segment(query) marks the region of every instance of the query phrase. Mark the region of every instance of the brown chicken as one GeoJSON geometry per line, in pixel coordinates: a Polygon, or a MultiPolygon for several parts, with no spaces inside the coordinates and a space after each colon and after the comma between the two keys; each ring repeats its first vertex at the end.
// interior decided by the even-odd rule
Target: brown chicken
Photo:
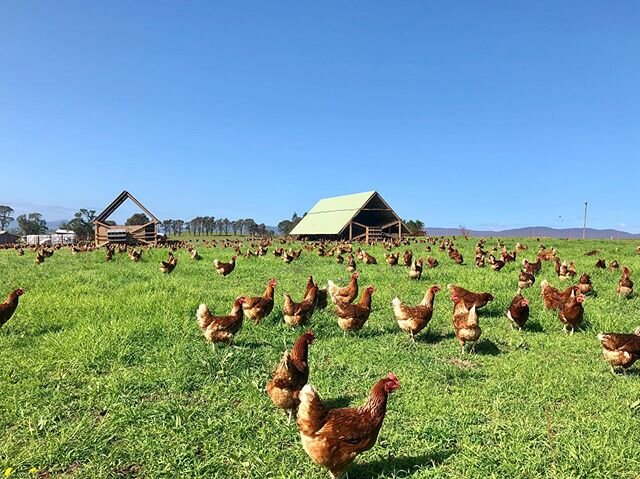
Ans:
{"type": "Polygon", "coordinates": [[[386,413],[388,395],[400,387],[399,381],[393,373],[389,373],[386,377],[378,381],[373,387],[365,404],[357,408],[328,409],[323,404],[316,389],[310,384],[305,385],[300,394],[300,405],[298,411],[297,422],[304,450],[315,463],[328,469],[332,479],[338,479],[355,459],[357,455],[372,448],[375,444],[386,413]]]}
{"type": "Polygon", "coordinates": [[[558,317],[563,324],[563,331],[567,334],[567,329],[571,328],[571,334],[575,333],[575,329],[581,325],[583,318],[584,311],[582,303],[584,302],[585,297],[582,293],[576,295],[575,291],[577,288],[572,289],[568,300],[563,303],[562,306],[558,311],[558,317]]]}
{"type": "Polygon", "coordinates": [[[366,251],[362,253],[362,261],[366,264],[377,264],[377,262],[376,258],[367,252],[366,251]]]}
{"type": "Polygon", "coordinates": [[[616,290],[617,294],[622,297],[627,298],[631,297],[633,293],[633,283],[630,277],[630,272],[629,267],[623,266],[622,271],[622,275],[618,283],[616,290]]]}
{"type": "Polygon", "coordinates": [[[169,257],[167,261],[161,261],[160,264],[160,271],[167,274],[171,273],[175,268],[177,264],[178,260],[179,259],[175,257],[171,251],[169,253],[169,257]]]}
{"type": "Polygon", "coordinates": [[[481,293],[474,293],[456,285],[448,284],[447,287],[451,294],[452,301],[457,304],[458,300],[463,300],[468,309],[475,305],[477,310],[483,307],[489,302],[495,298],[489,293],[485,292],[481,293]]]}
{"type": "Polygon", "coordinates": [[[291,351],[285,351],[282,358],[276,368],[272,380],[267,383],[266,388],[266,392],[276,406],[287,411],[289,415],[288,423],[290,423],[293,413],[297,408],[299,404],[299,393],[308,380],[309,373],[308,358],[308,349],[315,339],[315,337],[312,331],[307,331],[297,339],[291,351]]]}
{"type": "Polygon", "coordinates": [[[541,294],[543,298],[544,305],[546,309],[557,310],[568,300],[572,292],[576,290],[578,286],[570,286],[562,291],[550,285],[547,280],[543,280],[540,285],[541,287],[541,294]]]}
{"type": "Polygon", "coordinates": [[[426,327],[432,318],[434,301],[436,293],[440,291],[440,285],[434,285],[427,290],[421,303],[417,306],[412,307],[402,304],[399,298],[395,297],[392,302],[395,318],[401,330],[409,333],[412,341],[415,341],[415,336],[426,327]]]}
{"type": "Polygon", "coordinates": [[[335,301],[337,316],[338,314],[338,325],[344,332],[349,331],[357,331],[361,329],[368,319],[371,311],[372,295],[375,291],[374,286],[368,286],[362,293],[360,301],[356,304],[352,304],[339,301],[335,301]]]}
{"type": "Polygon", "coordinates": [[[302,302],[298,303],[293,302],[288,292],[284,294],[284,303],[282,309],[285,323],[291,326],[296,326],[304,324],[310,320],[315,309],[318,286],[314,284],[307,292],[302,302]]]}
{"type": "Polygon", "coordinates": [[[533,263],[530,262],[526,259],[524,259],[522,263],[524,270],[529,273],[535,276],[541,270],[542,264],[540,259],[537,259],[537,261],[533,263]]]}
{"type": "Polygon", "coordinates": [[[601,343],[605,360],[611,365],[611,370],[615,375],[615,368],[621,366],[623,373],[635,363],[640,357],[640,327],[633,334],[613,333],[600,333],[597,337],[601,343]]]}
{"type": "Polygon", "coordinates": [[[212,347],[215,351],[215,342],[227,343],[231,342],[242,326],[244,317],[242,305],[245,300],[245,297],[237,297],[234,302],[230,313],[226,316],[213,316],[208,307],[204,304],[200,304],[197,313],[196,318],[201,329],[206,339],[212,343],[212,347]]]}
{"type": "Polygon", "coordinates": [[[497,272],[498,272],[505,266],[505,262],[502,260],[496,259],[493,254],[490,254],[489,257],[488,262],[493,270],[497,272]]]}
{"type": "Polygon", "coordinates": [[[0,304],[0,327],[7,323],[14,313],[18,306],[19,301],[19,297],[24,294],[24,289],[20,288],[12,291],[8,294],[7,298],[4,302],[0,304]]]}
{"type": "Polygon", "coordinates": [[[522,296],[521,290],[519,289],[513,299],[506,313],[507,318],[516,326],[521,330],[522,330],[529,317],[529,313],[530,313],[528,300],[522,296]]]}
{"type": "Polygon", "coordinates": [[[464,300],[458,298],[458,301],[454,305],[453,322],[454,332],[457,339],[461,346],[462,355],[463,353],[464,355],[466,343],[472,343],[472,352],[475,348],[475,345],[481,334],[481,329],[479,325],[478,316],[476,311],[477,307],[474,303],[469,310],[464,300]]]}
{"type": "Polygon", "coordinates": [[[525,289],[531,287],[535,282],[535,277],[533,274],[526,271],[521,271],[519,275],[518,282],[518,288],[523,289],[525,289]]]}
{"type": "Polygon", "coordinates": [[[295,257],[291,249],[287,250],[289,251],[284,251],[282,255],[283,262],[287,264],[290,264],[295,258],[295,257]]]}
{"type": "Polygon", "coordinates": [[[230,262],[228,263],[221,262],[218,258],[214,259],[213,264],[217,272],[224,277],[228,276],[231,272],[235,269],[237,256],[233,256],[230,262]]]}
{"type": "Polygon", "coordinates": [[[138,250],[134,248],[133,247],[129,253],[129,258],[134,262],[138,262],[141,258],[142,254],[142,250],[138,250]]]}
{"type": "Polygon", "coordinates": [[[257,324],[272,312],[274,304],[274,289],[277,284],[276,280],[272,278],[268,281],[265,293],[259,297],[250,297],[246,298],[242,305],[242,307],[246,316],[257,324]]]}
{"type": "Polygon", "coordinates": [[[593,289],[592,283],[589,274],[583,273],[579,279],[578,289],[580,293],[587,295],[595,293],[593,289]]]}
{"type": "Polygon", "coordinates": [[[556,258],[556,271],[560,280],[565,280],[570,279],[576,276],[575,264],[572,262],[569,264],[564,260],[561,265],[558,258],[556,258]]]}
{"type": "Polygon", "coordinates": [[[618,261],[614,259],[614,260],[610,262],[609,267],[610,270],[613,271],[619,269],[619,263],[618,261]]]}
{"type": "Polygon", "coordinates": [[[606,261],[603,259],[598,259],[596,262],[595,267],[601,269],[605,269],[606,267],[606,261]]]}
{"type": "Polygon", "coordinates": [[[429,268],[436,268],[439,264],[439,262],[434,257],[430,256],[428,256],[426,260],[427,266],[429,268]]]}
{"type": "Polygon", "coordinates": [[[322,309],[326,308],[327,304],[327,288],[320,289],[314,281],[313,276],[309,275],[305,288],[305,299],[309,295],[311,290],[315,287],[317,288],[315,295],[315,309],[322,309]]]}
{"type": "Polygon", "coordinates": [[[413,262],[409,271],[409,277],[412,279],[420,280],[423,269],[423,260],[424,259],[420,258],[416,261],[413,261],[413,262]]]}
{"type": "Polygon", "coordinates": [[[398,264],[400,253],[398,252],[396,253],[391,253],[385,254],[385,259],[386,263],[390,266],[394,266],[398,264]]]}
{"type": "Polygon", "coordinates": [[[327,290],[331,297],[333,303],[340,301],[350,303],[358,296],[359,289],[358,288],[358,282],[359,274],[357,271],[353,273],[348,286],[340,288],[336,285],[329,279],[328,284],[327,290]]]}
{"type": "Polygon", "coordinates": [[[347,261],[346,270],[351,273],[355,272],[357,268],[355,260],[353,256],[354,255],[349,254],[347,257],[347,261]]]}
{"type": "Polygon", "coordinates": [[[412,260],[413,256],[412,251],[408,250],[406,250],[403,255],[403,265],[407,267],[408,267],[412,265],[412,260]]]}

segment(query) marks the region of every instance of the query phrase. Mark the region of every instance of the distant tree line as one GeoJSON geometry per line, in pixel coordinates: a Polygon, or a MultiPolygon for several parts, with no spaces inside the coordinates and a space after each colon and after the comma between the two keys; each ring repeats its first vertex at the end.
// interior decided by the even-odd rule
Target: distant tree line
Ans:
{"type": "Polygon", "coordinates": [[[259,224],[252,218],[232,220],[225,218],[216,218],[212,216],[199,216],[188,221],[169,219],[162,221],[160,226],[166,236],[170,234],[179,236],[184,232],[195,236],[219,234],[230,235],[245,234],[263,236],[273,234],[267,228],[264,223],[259,224]]]}

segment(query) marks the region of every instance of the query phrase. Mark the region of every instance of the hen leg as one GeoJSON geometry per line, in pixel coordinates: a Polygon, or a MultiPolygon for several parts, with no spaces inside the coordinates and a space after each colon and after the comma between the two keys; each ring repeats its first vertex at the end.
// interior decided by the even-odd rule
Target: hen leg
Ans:
{"type": "Polygon", "coordinates": [[[288,412],[288,418],[287,425],[290,425],[292,418],[293,413],[293,409],[289,409],[288,412]]]}

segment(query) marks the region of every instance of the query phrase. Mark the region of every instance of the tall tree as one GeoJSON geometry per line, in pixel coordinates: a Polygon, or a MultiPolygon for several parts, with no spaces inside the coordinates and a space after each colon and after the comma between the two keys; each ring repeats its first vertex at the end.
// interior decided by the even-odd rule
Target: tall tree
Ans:
{"type": "Polygon", "coordinates": [[[169,234],[173,224],[173,220],[172,219],[162,220],[161,226],[163,230],[163,232],[165,236],[169,234]]]}
{"type": "Polygon", "coordinates": [[[248,218],[244,220],[244,222],[245,226],[249,235],[254,235],[256,232],[257,225],[254,219],[250,218],[248,218]]]}
{"type": "Polygon", "coordinates": [[[299,217],[295,211],[290,220],[283,220],[278,224],[278,228],[281,233],[285,236],[289,234],[302,219],[302,217],[299,217]]]}
{"type": "Polygon", "coordinates": [[[18,223],[19,228],[22,234],[29,235],[34,235],[46,233],[47,229],[46,222],[40,213],[34,212],[28,214],[28,216],[24,214],[19,216],[16,220],[18,223]]]}
{"type": "Polygon", "coordinates": [[[292,223],[290,220],[285,219],[285,220],[280,221],[277,226],[281,234],[285,236],[288,235],[293,228],[292,223]]]}
{"type": "Polygon", "coordinates": [[[0,230],[5,230],[6,228],[14,219],[11,215],[14,211],[11,207],[4,205],[0,205],[0,230]]]}
{"type": "Polygon", "coordinates": [[[216,221],[215,217],[211,216],[206,216],[204,219],[205,230],[207,235],[213,234],[215,230],[216,226],[216,221]]]}
{"type": "Polygon", "coordinates": [[[183,230],[184,222],[183,220],[177,219],[178,220],[174,220],[174,233],[176,233],[179,235],[181,235],[183,230]]]}
{"type": "Polygon", "coordinates": [[[424,223],[420,220],[403,220],[404,224],[406,225],[412,235],[424,235],[424,223]]]}
{"type": "Polygon", "coordinates": [[[93,221],[96,217],[96,213],[95,210],[89,210],[83,208],[74,214],[74,218],[68,222],[60,225],[60,228],[74,231],[79,239],[89,239],[93,234],[93,221]]]}
{"type": "Polygon", "coordinates": [[[143,225],[149,222],[150,220],[145,213],[136,213],[126,220],[125,225],[129,226],[130,225],[143,225]]]}

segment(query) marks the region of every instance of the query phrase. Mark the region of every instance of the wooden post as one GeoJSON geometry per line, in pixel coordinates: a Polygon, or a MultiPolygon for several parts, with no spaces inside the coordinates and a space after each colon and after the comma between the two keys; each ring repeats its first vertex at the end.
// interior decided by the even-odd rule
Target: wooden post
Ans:
{"type": "Polygon", "coordinates": [[[365,234],[365,242],[368,243],[369,241],[369,227],[366,227],[365,234]]]}
{"type": "Polygon", "coordinates": [[[351,241],[353,236],[352,233],[352,228],[353,224],[351,221],[349,224],[349,240],[351,241]]]}
{"type": "Polygon", "coordinates": [[[403,239],[402,238],[402,223],[400,220],[398,223],[398,228],[399,240],[403,239]]]}

